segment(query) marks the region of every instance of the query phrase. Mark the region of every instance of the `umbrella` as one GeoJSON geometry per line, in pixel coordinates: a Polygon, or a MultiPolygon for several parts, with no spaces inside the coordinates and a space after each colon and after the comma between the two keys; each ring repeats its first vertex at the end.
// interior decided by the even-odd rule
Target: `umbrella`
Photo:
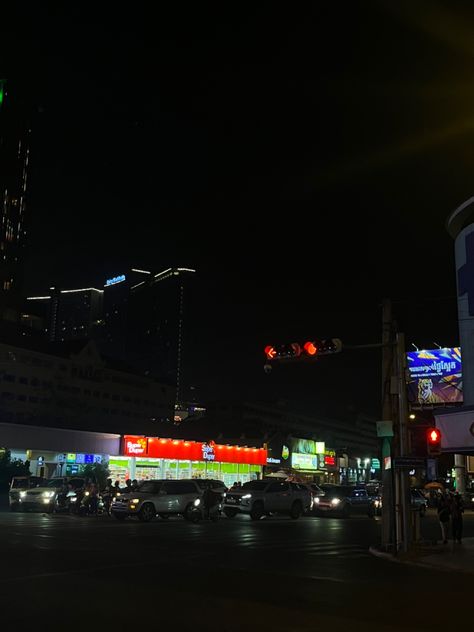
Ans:
{"type": "Polygon", "coordinates": [[[440,483],[436,482],[429,482],[431,483],[427,483],[424,487],[424,489],[435,489],[444,490],[444,486],[440,483]]]}

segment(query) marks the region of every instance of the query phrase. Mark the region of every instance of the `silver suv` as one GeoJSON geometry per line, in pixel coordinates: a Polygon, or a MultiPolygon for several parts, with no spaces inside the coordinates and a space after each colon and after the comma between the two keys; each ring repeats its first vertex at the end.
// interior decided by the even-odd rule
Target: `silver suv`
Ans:
{"type": "Polygon", "coordinates": [[[225,494],[223,507],[224,513],[229,518],[233,518],[239,513],[249,514],[252,520],[259,520],[262,516],[274,513],[288,514],[292,519],[296,519],[311,509],[312,501],[311,493],[305,485],[286,481],[260,480],[244,483],[239,491],[230,491],[225,494]]]}
{"type": "Polygon", "coordinates": [[[121,494],[114,498],[111,507],[111,512],[118,520],[122,520],[129,516],[137,516],[140,521],[147,522],[153,519],[157,514],[163,518],[167,518],[171,515],[182,515],[187,519],[191,519],[196,509],[200,507],[203,492],[202,481],[197,482],[193,479],[181,480],[148,480],[141,483],[137,490],[126,494],[121,494]]]}

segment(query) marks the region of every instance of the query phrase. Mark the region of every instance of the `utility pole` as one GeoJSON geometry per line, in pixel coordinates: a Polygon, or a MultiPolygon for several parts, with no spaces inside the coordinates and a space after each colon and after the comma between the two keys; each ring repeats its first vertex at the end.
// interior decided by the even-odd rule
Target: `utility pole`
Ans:
{"type": "MultiPolygon", "coordinates": [[[[401,457],[408,456],[408,440],[407,417],[408,410],[406,392],[406,364],[405,337],[403,333],[397,333],[396,337],[397,367],[398,432],[398,450],[401,457]]],[[[397,481],[397,493],[396,502],[398,518],[397,522],[400,526],[399,531],[401,544],[404,552],[408,551],[410,543],[410,516],[411,510],[410,493],[407,476],[407,470],[401,466],[398,470],[394,470],[397,481]]]]}
{"type": "MultiPolygon", "coordinates": [[[[382,516],[382,547],[387,549],[393,546],[393,552],[396,553],[396,536],[394,483],[392,457],[392,436],[383,436],[382,441],[381,460],[383,493],[382,516]]],[[[392,306],[390,299],[384,299],[382,305],[382,419],[388,427],[393,427],[393,408],[391,382],[394,369],[392,306]]]]}

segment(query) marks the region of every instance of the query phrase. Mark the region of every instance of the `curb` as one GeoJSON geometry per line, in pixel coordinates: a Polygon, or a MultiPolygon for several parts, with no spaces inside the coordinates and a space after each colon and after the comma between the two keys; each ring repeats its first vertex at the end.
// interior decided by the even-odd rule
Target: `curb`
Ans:
{"type": "Polygon", "coordinates": [[[420,561],[406,560],[402,560],[389,553],[383,552],[372,546],[369,549],[369,553],[376,557],[387,560],[391,562],[421,567],[422,568],[447,572],[456,572],[458,573],[472,575],[474,570],[461,569],[456,567],[428,563],[420,561]]]}

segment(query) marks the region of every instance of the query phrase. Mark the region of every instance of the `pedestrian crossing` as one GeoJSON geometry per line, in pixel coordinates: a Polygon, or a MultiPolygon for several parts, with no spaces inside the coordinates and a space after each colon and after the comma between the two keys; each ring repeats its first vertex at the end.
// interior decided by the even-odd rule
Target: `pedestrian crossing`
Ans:
{"type": "MultiPolygon", "coordinates": [[[[286,554],[292,554],[314,558],[321,558],[325,557],[332,558],[357,559],[371,557],[368,548],[357,544],[345,544],[329,541],[320,542],[308,541],[297,541],[293,542],[283,538],[275,539],[271,538],[267,539],[251,534],[241,534],[233,540],[232,547],[234,551],[244,553],[248,551],[253,553],[258,552],[264,555],[269,554],[274,554],[280,551],[284,550],[286,554]]],[[[229,537],[219,538],[218,536],[213,538],[212,545],[214,549],[224,548],[229,546],[229,537]]],[[[196,544],[201,543],[199,535],[193,535],[193,537],[187,539],[189,543],[194,540],[196,544]]]]}

